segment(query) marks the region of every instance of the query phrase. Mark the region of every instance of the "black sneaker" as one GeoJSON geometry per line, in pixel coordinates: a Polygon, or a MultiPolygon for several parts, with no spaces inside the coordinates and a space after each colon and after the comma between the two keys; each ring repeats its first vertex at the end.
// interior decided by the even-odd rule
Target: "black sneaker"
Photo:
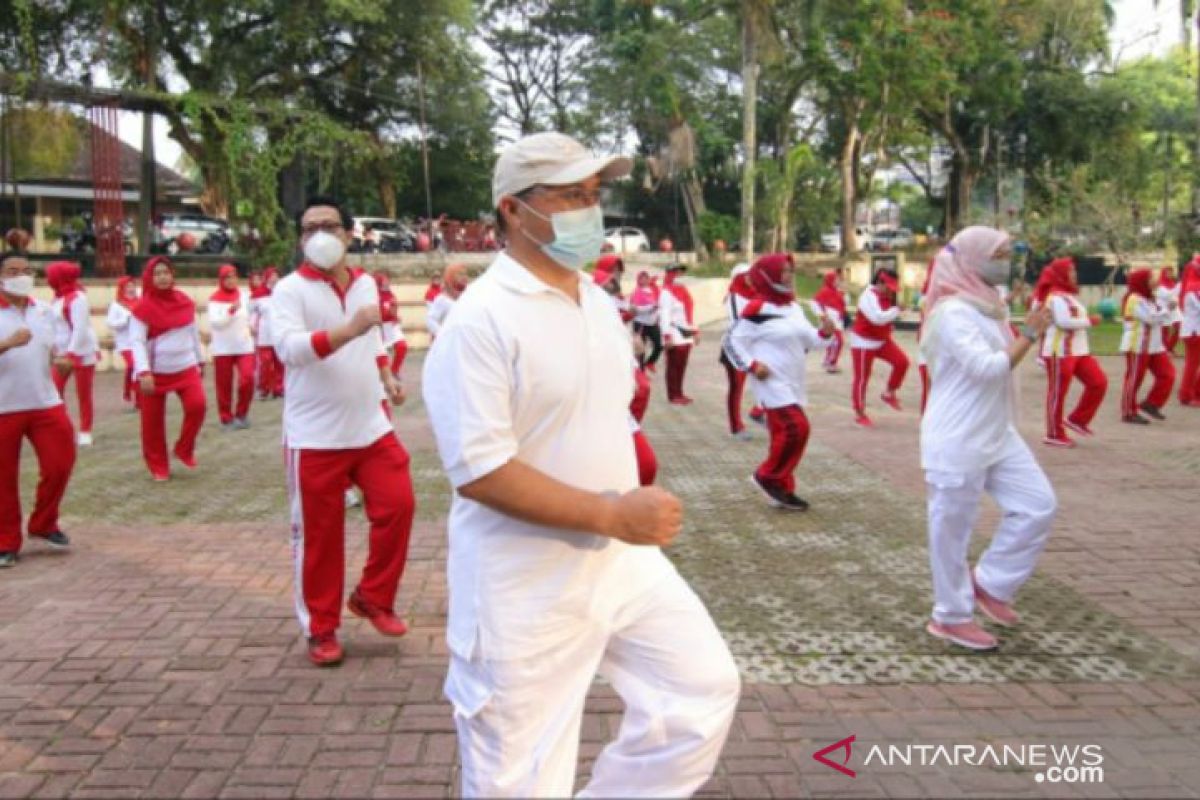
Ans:
{"type": "Polygon", "coordinates": [[[70,539],[66,534],[60,531],[56,531],[43,535],[39,534],[35,536],[40,539],[50,546],[57,549],[66,549],[70,547],[70,539]]]}
{"type": "Polygon", "coordinates": [[[0,552],[0,568],[6,568],[15,566],[17,559],[16,553],[10,552],[0,552]]]}
{"type": "Polygon", "coordinates": [[[772,506],[783,508],[787,507],[787,494],[781,490],[767,484],[758,477],[757,474],[752,474],[750,478],[752,482],[767,499],[772,506]]]}
{"type": "Polygon", "coordinates": [[[1147,415],[1158,421],[1165,421],[1166,418],[1158,407],[1148,403],[1146,403],[1141,406],[1141,410],[1147,415]]]}
{"type": "Polygon", "coordinates": [[[786,495],[785,502],[785,507],[790,510],[805,511],[809,509],[809,503],[792,493],[786,495]]]}
{"type": "Polygon", "coordinates": [[[1135,415],[1126,416],[1122,418],[1123,423],[1142,425],[1149,425],[1150,421],[1138,414],[1133,414],[1135,415]]]}

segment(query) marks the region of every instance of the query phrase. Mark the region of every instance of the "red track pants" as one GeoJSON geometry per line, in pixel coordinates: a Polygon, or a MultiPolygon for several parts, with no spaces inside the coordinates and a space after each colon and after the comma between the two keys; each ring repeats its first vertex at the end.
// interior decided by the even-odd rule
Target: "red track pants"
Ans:
{"type": "Polygon", "coordinates": [[[58,513],[75,463],[76,449],[74,431],[63,404],[51,408],[0,414],[0,552],[19,552],[22,541],[22,517],[19,488],[19,461],[23,439],[29,439],[38,461],[40,474],[36,492],[35,507],[28,524],[29,535],[48,534],[58,530],[58,513]]]}
{"type": "Polygon", "coordinates": [[[345,492],[353,483],[361,490],[370,527],[367,558],[357,588],[364,601],[391,610],[406,563],[415,504],[409,469],[409,456],[394,433],[388,433],[372,444],[362,448],[338,450],[292,449],[286,450],[295,577],[294,604],[305,637],[313,637],[335,632],[339,626],[345,579],[345,492]]]}
{"type": "Polygon", "coordinates": [[[726,358],[722,357],[721,362],[725,370],[727,378],[727,394],[726,398],[728,423],[730,432],[735,434],[745,429],[741,413],[741,408],[746,378],[746,372],[737,370],[726,358]]]}
{"type": "Polygon", "coordinates": [[[1126,369],[1121,402],[1121,411],[1123,418],[1137,414],[1139,409],[1138,396],[1147,371],[1155,378],[1151,390],[1144,403],[1160,408],[1168,401],[1175,379],[1175,368],[1168,353],[1149,354],[1144,352],[1133,353],[1126,354],[1126,369]]]}
{"type": "Polygon", "coordinates": [[[899,391],[909,366],[909,359],[903,351],[892,339],[887,339],[879,349],[851,348],[854,374],[852,385],[852,405],[856,413],[864,415],[866,404],[866,393],[874,361],[879,358],[892,367],[886,391],[892,392],[899,391]]]}
{"type": "Polygon", "coordinates": [[[94,387],[95,365],[82,365],[78,356],[72,355],[69,357],[73,364],[72,372],[65,376],[56,369],[52,369],[52,375],[55,385],[65,402],[65,388],[69,379],[73,376],[75,381],[79,413],[79,430],[83,433],[89,433],[93,430],[94,412],[94,387]]]}
{"type": "Polygon", "coordinates": [[[1083,386],[1083,393],[1068,419],[1073,423],[1086,427],[1090,425],[1104,399],[1108,385],[1107,377],[1095,357],[1085,356],[1049,357],[1046,362],[1048,381],[1046,407],[1046,435],[1051,438],[1067,438],[1064,422],[1064,410],[1072,379],[1077,379],[1083,386]]]}
{"type": "Polygon", "coordinates": [[[229,423],[235,418],[243,419],[248,415],[254,391],[254,376],[255,359],[253,353],[243,355],[224,355],[214,356],[215,384],[219,416],[221,423],[229,423]],[[234,379],[236,373],[236,411],[234,407],[234,379]]]}
{"type": "Polygon", "coordinates": [[[184,459],[193,459],[195,444],[206,415],[206,397],[199,369],[194,367],[183,372],[168,374],[154,374],[155,393],[141,396],[140,410],[143,458],[151,474],[157,477],[170,475],[165,426],[166,402],[169,394],[174,393],[178,395],[182,404],[184,414],[180,434],[172,452],[184,459]]]}
{"type": "Polygon", "coordinates": [[[633,434],[633,439],[639,475],[639,485],[648,486],[653,484],[657,473],[657,461],[655,452],[643,432],[639,430],[633,434]]]}
{"type": "Polygon", "coordinates": [[[684,398],[683,385],[692,345],[674,345],[666,348],[667,363],[666,376],[666,384],[668,400],[674,400],[684,398]]]}
{"type": "Polygon", "coordinates": [[[125,402],[135,406],[138,404],[140,395],[134,373],[134,363],[132,350],[121,350],[120,355],[125,367],[122,393],[122,397],[125,402]]]}
{"type": "Polygon", "coordinates": [[[1200,335],[1186,337],[1182,339],[1185,350],[1185,359],[1179,392],[1179,401],[1186,404],[1200,400],[1200,335]]]}
{"type": "Polygon", "coordinates": [[[281,397],[284,389],[285,368],[279,359],[273,347],[258,347],[257,352],[258,387],[259,395],[281,397]]]}
{"type": "Polygon", "coordinates": [[[810,425],[804,412],[799,405],[790,405],[779,408],[766,409],[767,426],[770,437],[769,451],[766,459],[759,467],[756,474],[762,482],[790,493],[795,491],[794,472],[804,453],[810,434],[810,425]]]}
{"type": "Polygon", "coordinates": [[[823,363],[824,369],[831,370],[837,367],[844,344],[845,335],[843,331],[839,330],[834,330],[833,340],[826,349],[823,363]]]}

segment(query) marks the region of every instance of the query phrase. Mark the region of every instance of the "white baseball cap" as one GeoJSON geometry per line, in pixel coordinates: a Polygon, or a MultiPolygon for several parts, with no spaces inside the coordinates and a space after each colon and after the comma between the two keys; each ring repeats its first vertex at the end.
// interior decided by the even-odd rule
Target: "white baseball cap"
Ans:
{"type": "Polygon", "coordinates": [[[603,182],[629,175],[632,168],[632,160],[624,156],[596,156],[574,139],[558,132],[545,132],[524,137],[505,148],[495,166],[492,190],[494,208],[502,196],[513,195],[537,185],[559,186],[576,183],[598,174],[603,182]]]}

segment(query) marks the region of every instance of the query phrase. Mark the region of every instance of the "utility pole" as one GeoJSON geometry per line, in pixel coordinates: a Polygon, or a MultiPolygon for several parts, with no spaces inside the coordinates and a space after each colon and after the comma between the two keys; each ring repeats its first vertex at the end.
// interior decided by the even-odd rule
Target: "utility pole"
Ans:
{"type": "MultiPolygon", "coordinates": [[[[153,131],[154,115],[150,110],[142,111],[142,150],[138,214],[136,228],[136,234],[140,252],[147,255],[150,251],[151,228],[156,198],[156,163],[153,131]]],[[[153,93],[156,88],[156,53],[154,49],[155,37],[153,13],[148,13],[147,18],[143,53],[142,76],[145,88],[148,93],[153,93]]]]}

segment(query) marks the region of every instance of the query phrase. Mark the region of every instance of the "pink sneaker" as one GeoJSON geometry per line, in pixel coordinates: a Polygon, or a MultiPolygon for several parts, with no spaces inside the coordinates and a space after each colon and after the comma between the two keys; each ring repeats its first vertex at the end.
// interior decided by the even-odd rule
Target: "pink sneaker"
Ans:
{"type": "Polygon", "coordinates": [[[1066,437],[1044,437],[1042,441],[1045,445],[1062,448],[1067,448],[1067,449],[1076,447],[1076,443],[1072,440],[1066,437]]]}
{"type": "Polygon", "coordinates": [[[874,424],[870,417],[865,414],[857,414],[855,418],[855,423],[860,426],[865,427],[873,427],[874,424]]]}
{"type": "Polygon", "coordinates": [[[900,401],[894,392],[886,392],[881,395],[881,401],[892,408],[897,411],[903,411],[900,401]]]}
{"type": "Polygon", "coordinates": [[[1081,435],[1089,437],[1094,436],[1094,431],[1087,426],[1067,419],[1064,423],[1065,427],[1081,435]]]}
{"type": "Polygon", "coordinates": [[[1020,616],[1011,605],[993,597],[980,587],[972,569],[972,582],[977,606],[986,617],[995,623],[1004,627],[1013,627],[1020,623],[1020,616]]]}
{"type": "Polygon", "coordinates": [[[945,624],[930,620],[927,624],[926,629],[929,634],[935,637],[969,649],[980,651],[992,650],[998,647],[998,640],[975,622],[971,622],[956,624],[945,624]]]}

